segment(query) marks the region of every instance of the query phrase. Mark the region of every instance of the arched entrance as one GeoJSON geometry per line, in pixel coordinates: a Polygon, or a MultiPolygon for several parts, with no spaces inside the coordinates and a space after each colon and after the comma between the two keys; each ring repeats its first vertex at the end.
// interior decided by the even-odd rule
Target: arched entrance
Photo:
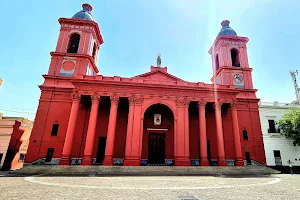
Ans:
{"type": "Polygon", "coordinates": [[[144,113],[143,130],[142,156],[142,161],[144,164],[155,165],[161,165],[170,164],[174,163],[174,114],[168,106],[161,104],[154,104],[149,107],[144,113]]]}

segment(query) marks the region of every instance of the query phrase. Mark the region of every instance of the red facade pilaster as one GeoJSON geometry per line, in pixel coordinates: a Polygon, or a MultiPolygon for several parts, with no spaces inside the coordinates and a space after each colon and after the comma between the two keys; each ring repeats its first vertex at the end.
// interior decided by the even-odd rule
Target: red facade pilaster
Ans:
{"type": "Polygon", "coordinates": [[[84,155],[82,163],[82,165],[92,165],[92,157],[93,149],[95,134],[97,120],[100,97],[96,94],[95,93],[92,97],[92,103],[89,121],[86,139],[85,147],[84,151],[84,155]]]}
{"type": "Polygon", "coordinates": [[[185,113],[184,115],[185,115],[184,123],[185,123],[184,141],[185,151],[185,157],[189,160],[188,165],[190,165],[190,161],[189,157],[190,155],[189,138],[189,102],[190,101],[186,102],[184,109],[185,113]]]}
{"type": "Polygon", "coordinates": [[[244,166],[244,164],[242,156],[241,144],[239,132],[238,116],[237,113],[237,104],[238,103],[234,102],[232,103],[231,104],[232,121],[233,127],[234,144],[235,154],[235,165],[238,166],[244,166]]]}
{"type": "Polygon", "coordinates": [[[103,165],[105,165],[109,166],[113,165],[113,157],[115,138],[116,124],[117,118],[117,114],[119,98],[115,96],[112,96],[111,99],[111,105],[109,119],[108,128],[106,145],[105,156],[103,163],[103,165]]]}
{"type": "Polygon", "coordinates": [[[218,102],[217,101],[214,105],[215,109],[216,129],[217,135],[217,141],[218,159],[218,166],[226,166],[227,164],[225,158],[225,152],[224,143],[223,132],[222,121],[221,110],[221,106],[222,104],[218,102]]]}
{"type": "Polygon", "coordinates": [[[175,142],[174,146],[177,151],[175,151],[174,159],[176,167],[177,166],[188,166],[190,165],[189,154],[189,120],[188,113],[189,101],[185,100],[177,100],[177,129],[175,138],[175,142]]]}
{"type": "Polygon", "coordinates": [[[72,147],[75,130],[76,122],[79,108],[80,102],[80,95],[76,94],[73,94],[73,99],[70,116],[64,144],[62,155],[59,165],[70,165],[71,163],[71,157],[72,147]]]}
{"type": "Polygon", "coordinates": [[[129,98],[129,111],[128,116],[127,133],[126,140],[125,153],[124,166],[130,166],[131,164],[131,160],[132,142],[133,125],[134,115],[134,100],[133,98],[129,98]]]}
{"type": "Polygon", "coordinates": [[[133,126],[132,148],[131,155],[132,165],[137,166],[139,166],[141,161],[141,155],[142,149],[140,143],[141,143],[142,135],[141,127],[142,127],[141,119],[142,109],[143,98],[135,98],[134,118],[134,123],[133,121],[134,127],[133,126]]]}
{"type": "Polygon", "coordinates": [[[207,147],[206,123],[206,119],[205,112],[206,102],[199,102],[198,106],[199,110],[199,126],[200,134],[199,132],[200,146],[200,166],[208,166],[209,164],[208,160],[207,147]]]}

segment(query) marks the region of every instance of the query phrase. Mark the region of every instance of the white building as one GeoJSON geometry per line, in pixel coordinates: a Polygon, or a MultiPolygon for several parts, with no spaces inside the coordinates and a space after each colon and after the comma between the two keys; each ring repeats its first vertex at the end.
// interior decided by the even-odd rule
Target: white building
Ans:
{"type": "Polygon", "coordinates": [[[262,130],[265,152],[266,158],[266,162],[268,166],[288,166],[287,160],[291,160],[293,162],[293,166],[300,166],[300,146],[294,146],[292,139],[287,139],[284,134],[280,134],[280,130],[276,124],[277,121],[281,119],[284,114],[288,112],[292,108],[300,108],[300,106],[289,103],[289,104],[280,103],[275,101],[271,103],[265,102],[260,102],[259,105],[260,118],[262,130]]]}

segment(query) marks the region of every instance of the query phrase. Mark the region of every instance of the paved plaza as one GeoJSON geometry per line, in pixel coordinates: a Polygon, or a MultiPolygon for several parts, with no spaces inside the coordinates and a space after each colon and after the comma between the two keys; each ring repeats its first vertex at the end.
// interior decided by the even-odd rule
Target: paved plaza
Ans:
{"type": "Polygon", "coordinates": [[[187,199],[280,199],[299,199],[300,191],[299,182],[300,184],[300,175],[281,174],[269,176],[262,176],[258,177],[250,176],[247,177],[243,176],[147,176],[120,176],[100,177],[96,176],[80,177],[35,176],[23,177],[11,177],[4,174],[0,178],[0,199],[94,199],[187,199]]]}

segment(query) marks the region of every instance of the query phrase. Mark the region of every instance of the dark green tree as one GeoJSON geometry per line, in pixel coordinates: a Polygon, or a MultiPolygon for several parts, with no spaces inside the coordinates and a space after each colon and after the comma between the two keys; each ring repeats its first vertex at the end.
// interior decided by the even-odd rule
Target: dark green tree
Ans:
{"type": "Polygon", "coordinates": [[[280,132],[286,136],[286,138],[290,138],[294,140],[293,143],[295,145],[300,145],[300,109],[292,109],[287,112],[278,122],[279,128],[282,131],[280,132]]]}

